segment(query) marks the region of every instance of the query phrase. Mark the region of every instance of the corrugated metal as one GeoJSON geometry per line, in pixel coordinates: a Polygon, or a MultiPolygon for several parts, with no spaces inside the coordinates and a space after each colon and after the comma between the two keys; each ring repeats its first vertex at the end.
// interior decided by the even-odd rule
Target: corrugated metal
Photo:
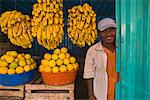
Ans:
{"type": "MultiPolygon", "coordinates": [[[[114,18],[115,16],[115,4],[114,0],[64,0],[64,7],[63,9],[64,13],[64,17],[65,21],[64,22],[65,26],[64,28],[65,32],[65,36],[63,38],[63,43],[58,47],[66,46],[72,54],[72,55],[77,56],[85,56],[86,52],[89,47],[87,46],[84,48],[80,48],[72,44],[72,43],[68,37],[67,34],[67,23],[68,9],[72,8],[72,7],[77,5],[86,3],[86,2],[90,4],[93,8],[97,15],[97,21],[102,18],[106,17],[110,17],[114,18]]],[[[22,12],[24,14],[28,14],[31,18],[32,5],[38,0],[0,0],[1,5],[0,8],[1,8],[0,11],[2,13],[8,10],[10,10],[17,9],[17,10],[22,12]]],[[[33,54],[31,55],[41,56],[46,52],[51,52],[53,51],[49,51],[41,46],[39,46],[36,40],[36,38],[33,44],[33,47],[31,49],[27,49],[25,50],[19,47],[17,47],[18,49],[18,51],[22,51],[27,52],[33,54]]]]}
{"type": "Polygon", "coordinates": [[[117,71],[120,72],[120,81],[117,85],[116,91],[117,91],[116,95],[116,99],[119,100],[150,100],[150,48],[150,20],[150,1],[148,0],[117,0],[116,3],[117,30],[117,46],[118,44],[117,53],[117,71]]]}

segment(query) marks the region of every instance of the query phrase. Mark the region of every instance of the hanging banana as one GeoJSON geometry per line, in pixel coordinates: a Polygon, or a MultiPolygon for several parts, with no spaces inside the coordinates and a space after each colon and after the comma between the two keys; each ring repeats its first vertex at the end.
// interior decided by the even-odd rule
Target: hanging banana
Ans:
{"type": "Polygon", "coordinates": [[[78,6],[74,6],[73,8],[68,10],[69,15],[68,16],[68,26],[67,33],[68,31],[68,36],[72,42],[74,44],[75,44],[80,47],[85,47],[86,43],[89,46],[91,46],[95,41],[97,37],[96,24],[96,15],[94,11],[93,11],[91,6],[89,4],[85,3],[83,6],[79,5],[78,6]]]}

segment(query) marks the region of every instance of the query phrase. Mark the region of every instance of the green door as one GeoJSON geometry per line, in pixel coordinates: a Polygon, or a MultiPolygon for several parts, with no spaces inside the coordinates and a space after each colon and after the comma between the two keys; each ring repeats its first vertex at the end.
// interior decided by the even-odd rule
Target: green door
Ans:
{"type": "Polygon", "coordinates": [[[150,100],[150,0],[116,0],[116,9],[117,29],[117,70],[120,74],[120,81],[117,83],[116,88],[116,100],[150,100]]]}

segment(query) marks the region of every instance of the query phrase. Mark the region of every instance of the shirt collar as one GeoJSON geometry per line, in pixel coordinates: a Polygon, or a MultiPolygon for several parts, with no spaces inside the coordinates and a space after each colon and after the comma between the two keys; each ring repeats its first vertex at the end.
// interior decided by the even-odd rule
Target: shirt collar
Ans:
{"type": "Polygon", "coordinates": [[[102,45],[101,42],[102,41],[98,42],[95,49],[98,51],[101,50],[99,51],[103,51],[104,50],[102,45]]]}
{"type": "Polygon", "coordinates": [[[109,53],[116,53],[116,50],[112,51],[109,49],[103,46],[104,51],[108,52],[109,53]]]}

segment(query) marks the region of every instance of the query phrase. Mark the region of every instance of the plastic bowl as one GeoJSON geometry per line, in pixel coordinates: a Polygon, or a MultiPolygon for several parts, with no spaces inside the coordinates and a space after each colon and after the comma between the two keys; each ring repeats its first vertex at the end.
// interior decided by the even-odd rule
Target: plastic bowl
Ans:
{"type": "Polygon", "coordinates": [[[11,75],[5,74],[0,74],[0,85],[9,86],[15,86],[25,84],[31,82],[34,78],[34,74],[36,70],[37,69],[34,69],[28,72],[24,72],[20,74],[15,74],[11,75]]]}
{"type": "Polygon", "coordinates": [[[50,85],[59,86],[68,84],[74,82],[76,78],[77,70],[71,70],[73,71],[61,72],[57,73],[53,73],[49,72],[50,73],[46,72],[43,72],[41,73],[42,79],[45,84],[50,85]]]}

